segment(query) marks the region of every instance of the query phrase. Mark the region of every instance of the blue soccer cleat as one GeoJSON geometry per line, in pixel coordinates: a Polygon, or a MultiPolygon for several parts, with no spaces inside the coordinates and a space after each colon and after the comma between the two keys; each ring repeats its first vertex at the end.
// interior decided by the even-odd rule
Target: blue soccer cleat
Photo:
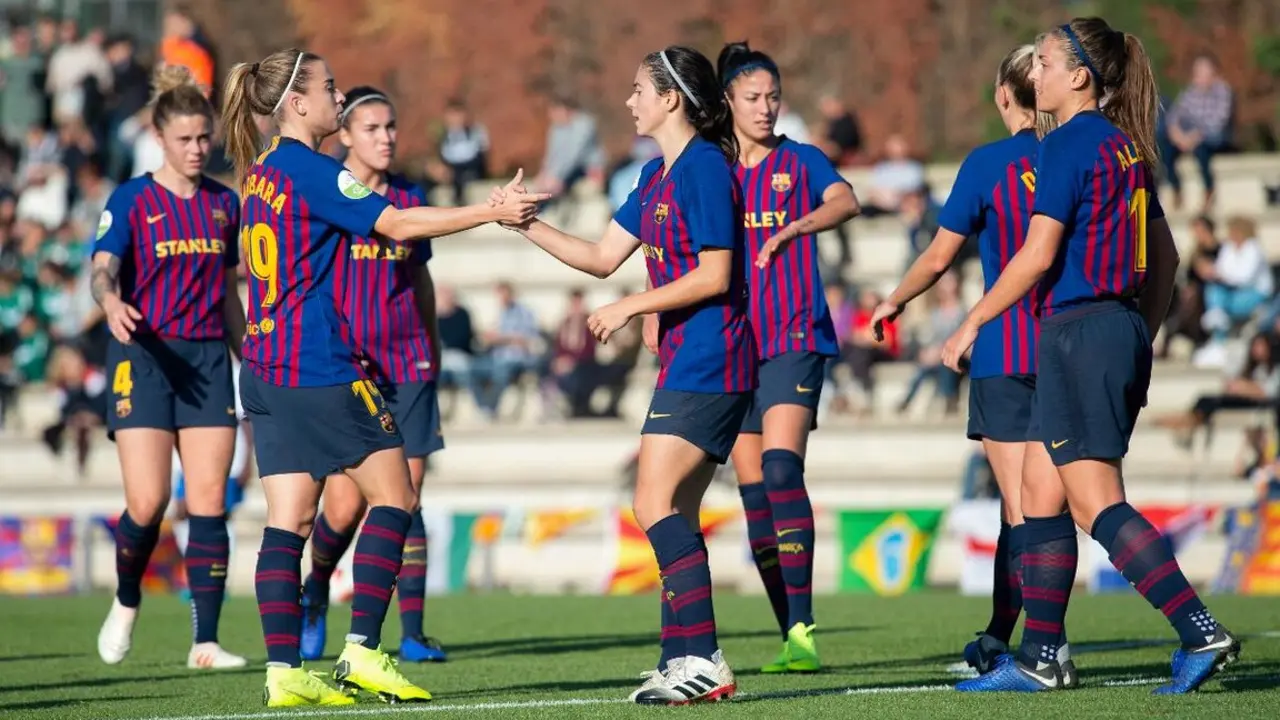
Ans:
{"type": "Polygon", "coordinates": [[[967,665],[982,675],[989,672],[995,668],[998,658],[1010,652],[1007,644],[988,634],[981,632],[977,634],[977,639],[966,644],[963,651],[963,657],[967,665]]]}
{"type": "Polygon", "coordinates": [[[440,643],[437,639],[431,637],[419,635],[402,639],[399,651],[399,656],[402,661],[409,662],[447,662],[447,656],[440,643]]]}
{"type": "Polygon", "coordinates": [[[1155,689],[1152,694],[1161,695],[1174,695],[1194,692],[1205,682],[1218,672],[1237,660],[1241,649],[1241,644],[1220,625],[1214,634],[1203,647],[1188,650],[1181,648],[1176,649],[1171,657],[1172,678],[1170,682],[1155,689]]]}
{"type": "Polygon", "coordinates": [[[1061,687],[1061,676],[1057,663],[1038,663],[1038,667],[1034,669],[1023,667],[1011,654],[1004,654],[997,659],[995,668],[990,672],[979,677],[961,682],[955,687],[958,692],[1017,692],[1026,693],[1056,690],[1061,687]]]}
{"type": "Polygon", "coordinates": [[[327,603],[321,603],[304,593],[302,599],[303,621],[300,643],[300,655],[303,660],[316,660],[322,657],[325,648],[327,636],[327,603]]]}

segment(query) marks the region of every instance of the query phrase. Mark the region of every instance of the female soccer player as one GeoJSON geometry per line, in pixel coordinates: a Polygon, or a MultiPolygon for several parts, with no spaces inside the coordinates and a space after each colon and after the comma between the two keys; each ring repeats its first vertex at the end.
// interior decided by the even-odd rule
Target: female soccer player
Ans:
{"type": "MultiPolygon", "coordinates": [[[[876,310],[873,319],[879,335],[885,322],[897,317],[907,304],[934,285],[954,262],[967,238],[976,233],[987,291],[1025,242],[1035,191],[1035,163],[1040,137],[1054,127],[1052,115],[1036,112],[1036,92],[1030,76],[1035,62],[1035,46],[1026,44],[1010,52],[998,67],[994,100],[1002,120],[1012,136],[977,148],[966,158],[939,219],[941,227],[924,253],[912,264],[901,283],[876,310]]],[[[990,671],[999,655],[1005,654],[1024,601],[1019,583],[1024,531],[1021,507],[1023,470],[1053,477],[1053,465],[1039,441],[1028,442],[1035,377],[1039,318],[1034,296],[1030,294],[980,330],[970,364],[969,437],[982,442],[1002,494],[1001,525],[996,548],[992,614],[986,630],[963,650],[966,662],[981,674],[990,671]]],[[[1075,685],[1077,675],[1064,637],[1058,655],[1065,685],[1075,685]]]]}
{"type": "Polygon", "coordinates": [[[1054,115],[1059,126],[1043,140],[1038,154],[1034,208],[1024,245],[943,350],[944,362],[955,369],[981,329],[1029,293],[1043,278],[1042,323],[1032,417],[1033,436],[1042,442],[1059,473],[1047,476],[1024,470],[1022,504],[1025,526],[1022,584],[1026,622],[1018,657],[1005,656],[992,673],[958,685],[961,691],[1039,691],[1062,687],[1058,652],[1067,596],[1074,580],[1077,553],[1076,522],[1107,550],[1114,565],[1152,605],[1160,609],[1178,632],[1183,647],[1174,652],[1172,682],[1157,689],[1158,694],[1190,693],[1239,654],[1239,642],[1212,617],[1187,581],[1161,534],[1125,500],[1121,468],[1138,414],[1146,399],[1152,365],[1152,340],[1168,309],[1179,255],[1155,192],[1157,86],[1149,59],[1138,37],[1112,29],[1100,18],[1075,19],[1038,39],[1034,79],[1039,109],[1054,115]],[[1060,513],[1065,499],[1072,514],[1060,513]]]}
{"type": "Polygon", "coordinates": [[[837,227],[858,214],[858,203],[850,185],[840,177],[822,150],[774,134],[781,101],[780,72],[771,57],[742,43],[726,44],[717,60],[719,79],[730,104],[739,151],[734,170],[744,194],[750,320],[759,348],[759,385],[731,455],[745,509],[750,546],[783,636],[783,650],[762,672],[816,672],[821,668],[814,640],[811,581],[813,572],[814,516],[802,475],[808,434],[815,425],[826,360],[839,352],[820,274],[816,233],[837,227]]]}
{"type": "MultiPolygon", "coordinates": [[[[350,326],[352,337],[382,395],[403,438],[415,498],[420,496],[427,456],[443,448],[435,380],[438,354],[434,288],[427,263],[431,255],[430,242],[400,243],[355,236],[335,267],[341,310],[350,326]]],[[[348,151],[345,164],[360,182],[389,199],[396,208],[426,205],[425,191],[404,178],[387,172],[394,160],[397,137],[396,116],[389,97],[374,88],[362,86],[345,93],[339,138],[348,151]]],[[[365,510],[365,501],[354,481],[339,473],[328,478],[312,543],[312,571],[304,585],[301,657],[307,660],[320,658],[325,645],[330,576],[350,544],[365,510]]],[[[438,642],[423,635],[423,604],[425,595],[427,542],[421,511],[415,504],[397,584],[402,625],[400,657],[413,662],[446,660],[438,642]]]]}
{"type": "Polygon", "coordinates": [[[227,142],[243,191],[241,239],[250,273],[248,323],[241,374],[241,399],[254,428],[256,457],[268,505],[268,519],[258,560],[255,583],[268,654],[266,701],[267,706],[344,705],[354,701],[302,668],[299,647],[302,615],[299,594],[302,549],[312,528],[324,478],[343,471],[354,481],[371,507],[356,546],[351,630],[333,675],[346,689],[361,689],[392,701],[428,700],[430,694],[406,680],[389,656],[379,650],[380,635],[415,504],[400,433],[375,384],[365,376],[350,340],[350,327],[339,309],[333,275],[337,252],[349,246],[342,237],[379,235],[397,243],[458,232],[491,221],[523,222],[531,218],[543,196],[510,196],[502,206],[398,209],[334,160],[316,151],[322,139],[339,130],[342,97],[323,58],[291,48],[257,62],[237,64],[228,76],[224,113],[227,142]],[[254,115],[275,117],[280,133],[260,155],[254,115]]]}
{"type": "Polygon", "coordinates": [[[705,542],[695,529],[698,518],[683,516],[676,508],[698,508],[715,467],[727,460],[756,386],[756,349],[746,313],[747,296],[737,188],[727,163],[738,156],[728,105],[710,61],[695,50],[674,46],[646,55],[637,71],[627,106],[635,117],[637,133],[655,139],[663,155],[647,163],[635,187],[598,244],[570,236],[538,220],[517,227],[520,233],[565,264],[600,278],[609,276],[639,247],[644,253],[652,288],[596,310],[587,323],[601,343],[636,315],[659,313],[660,373],[642,435],[634,508],[638,522],[645,528],[660,567],[665,598],[662,665],[631,698],[639,704],[679,705],[730,698],[736,690],[735,679],[718,646],[705,542]]]}
{"type": "Polygon", "coordinates": [[[159,536],[161,522],[171,494],[171,461],[176,447],[186,473],[186,504],[191,517],[186,565],[192,596],[194,643],[186,661],[191,669],[244,667],[246,660],[220,649],[217,636],[229,551],[223,507],[237,424],[228,346],[239,355],[245,319],[236,286],[238,202],[232,190],[202,175],[213,130],[213,109],[183,68],[166,68],[157,74],[151,109],[154,131],[165,153],[162,167],[123,184],[111,195],[99,224],[93,259],[92,294],[104,313],[112,335],[107,358],[109,381],[108,430],[118,448],[127,504],[116,528],[118,590],[98,637],[99,656],[108,664],[120,663],[128,653],[141,600],[140,583],[159,536]]]}

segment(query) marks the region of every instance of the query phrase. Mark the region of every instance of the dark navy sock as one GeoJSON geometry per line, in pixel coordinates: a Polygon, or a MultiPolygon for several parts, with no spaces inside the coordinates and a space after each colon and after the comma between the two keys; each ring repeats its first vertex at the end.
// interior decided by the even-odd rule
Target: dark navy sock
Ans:
{"type": "Polygon", "coordinates": [[[122,606],[136,609],[141,603],[141,583],[150,559],[158,540],[160,529],[159,524],[147,526],[139,526],[126,511],[120,516],[115,533],[118,589],[116,596],[122,606]]]}
{"type": "Polygon", "coordinates": [[[1022,596],[1018,570],[1013,561],[1020,560],[1021,553],[1013,553],[1013,527],[1002,522],[996,548],[994,563],[994,579],[992,601],[992,614],[985,633],[1008,644],[1022,608],[1022,596]]]}
{"type": "Polygon", "coordinates": [[[812,600],[812,580],[814,561],[814,516],[811,502],[804,484],[804,459],[789,450],[772,449],[764,452],[762,458],[763,475],[772,516],[782,575],[788,598],[787,628],[799,623],[813,625],[812,600]]]}
{"type": "Polygon", "coordinates": [[[378,506],[370,509],[356,543],[353,564],[354,593],[352,607],[351,635],[361,637],[360,643],[369,649],[377,649],[380,643],[382,627],[401,566],[406,536],[412,521],[410,514],[400,509],[388,506],[378,506]]]}
{"type": "Polygon", "coordinates": [[[229,555],[229,541],[226,521],[223,516],[189,516],[189,536],[185,559],[189,587],[192,598],[192,618],[195,643],[216,642],[220,615],[225,595],[229,555]]]}
{"type": "Polygon", "coordinates": [[[665,587],[660,587],[659,591],[661,608],[660,659],[657,668],[660,672],[666,672],[668,661],[687,655],[682,630],[669,601],[665,587]]]}
{"type": "Polygon", "coordinates": [[[301,535],[268,526],[264,531],[255,574],[255,588],[268,655],[268,663],[279,663],[293,668],[302,667],[299,649],[301,626],[300,581],[302,556],[305,540],[301,535]]]}
{"type": "Polygon", "coordinates": [[[316,521],[311,540],[312,544],[311,552],[312,566],[311,572],[306,579],[304,593],[313,605],[328,605],[330,593],[330,580],[337,565],[350,546],[356,531],[356,525],[342,532],[334,530],[322,512],[316,521]]]}
{"type": "Polygon", "coordinates": [[[739,487],[744,507],[749,543],[753,558],[784,640],[788,631],[789,604],[778,553],[778,547],[767,490],[763,483],[745,484],[739,487]]]}
{"type": "Polygon", "coordinates": [[[424,602],[426,591],[426,585],[428,554],[428,539],[421,511],[413,511],[411,515],[411,522],[405,542],[402,563],[397,582],[397,590],[403,638],[416,637],[423,635],[424,602]]]}
{"type": "Polygon", "coordinates": [[[1061,641],[1068,598],[1075,579],[1078,559],[1078,545],[1076,529],[1070,514],[1039,518],[1027,517],[1024,525],[1025,551],[1022,557],[1022,590],[1023,608],[1026,615],[1019,657],[1025,665],[1035,667],[1037,662],[1056,662],[1058,646],[1061,641]]]}
{"type": "Polygon", "coordinates": [[[650,527],[647,533],[661,572],[664,592],[679,625],[685,644],[685,654],[710,659],[718,649],[709,566],[704,544],[689,526],[687,520],[678,513],[667,517],[650,527]]]}
{"type": "Polygon", "coordinates": [[[1200,647],[1212,639],[1218,625],[1183,574],[1168,542],[1158,530],[1128,503],[1119,503],[1103,510],[1096,518],[1091,535],[1106,549],[1113,564],[1144,598],[1154,607],[1162,611],[1178,633],[1183,645],[1188,648],[1200,647]]]}

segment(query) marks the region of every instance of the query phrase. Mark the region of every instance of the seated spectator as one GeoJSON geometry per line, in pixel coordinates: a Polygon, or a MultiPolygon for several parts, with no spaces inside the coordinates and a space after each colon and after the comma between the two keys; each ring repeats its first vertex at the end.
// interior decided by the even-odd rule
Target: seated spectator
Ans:
{"type": "Polygon", "coordinates": [[[942,344],[962,325],[966,315],[966,309],[961,301],[958,280],[955,273],[949,272],[941,277],[928,296],[930,306],[928,320],[919,339],[916,356],[917,370],[898,408],[900,414],[905,414],[923,384],[930,379],[935,383],[937,395],[944,399],[944,414],[949,417],[957,414],[959,407],[959,390],[960,376],[941,363],[942,344]]]}
{"type": "Polygon", "coordinates": [[[1212,157],[1226,147],[1230,140],[1230,126],[1234,101],[1232,88],[1219,75],[1216,60],[1208,55],[1201,55],[1193,62],[1189,85],[1182,91],[1157,128],[1157,137],[1168,180],[1173,190],[1173,208],[1181,209],[1183,201],[1181,180],[1176,167],[1176,160],[1183,154],[1193,154],[1198,165],[1206,193],[1203,206],[1206,211],[1213,206],[1215,184],[1211,164],[1212,157]]]}
{"type": "Polygon", "coordinates": [[[456,207],[466,205],[465,190],[468,184],[484,179],[487,175],[487,157],[490,142],[485,126],[472,120],[465,105],[458,99],[453,99],[446,106],[443,117],[443,130],[438,146],[441,160],[448,169],[456,207]]]}
{"type": "Polygon", "coordinates": [[[823,129],[817,144],[837,168],[853,164],[857,161],[863,149],[863,139],[860,126],[853,114],[839,98],[829,93],[819,99],[818,108],[822,117],[823,129]]]}
{"type": "Polygon", "coordinates": [[[893,214],[900,211],[903,198],[927,185],[923,164],[911,157],[908,143],[902,135],[894,134],[889,137],[885,144],[885,157],[873,166],[867,198],[861,198],[863,215],[893,214]]]}
{"type": "Polygon", "coordinates": [[[1222,367],[1226,360],[1225,342],[1233,325],[1246,321],[1271,296],[1273,288],[1273,276],[1261,243],[1256,239],[1256,224],[1247,218],[1235,217],[1228,222],[1227,241],[1221,245],[1216,260],[1206,279],[1204,327],[1211,333],[1211,342],[1195,354],[1194,363],[1200,367],[1222,367]]]}
{"type": "Polygon", "coordinates": [[[1174,296],[1170,313],[1164,325],[1165,332],[1158,338],[1157,355],[1162,358],[1166,356],[1170,340],[1181,335],[1191,341],[1194,347],[1199,348],[1209,339],[1202,325],[1202,317],[1205,311],[1204,294],[1215,263],[1219,248],[1214,221],[1209,216],[1201,215],[1191,222],[1191,230],[1195,245],[1191,255],[1183,261],[1187,269],[1186,281],[1180,284],[1174,296]]]}
{"type": "Polygon", "coordinates": [[[25,318],[34,312],[35,304],[35,295],[22,281],[21,275],[15,270],[2,270],[0,274],[0,334],[10,333],[16,335],[19,326],[25,318]]]}
{"type": "Polygon", "coordinates": [[[607,192],[611,207],[615,212],[623,205],[638,181],[644,166],[648,161],[659,156],[661,152],[655,141],[647,137],[638,137],[633,140],[628,160],[612,173],[607,183],[607,192]]]}
{"type": "Polygon", "coordinates": [[[438,381],[442,388],[469,388],[473,361],[475,356],[475,336],[471,318],[467,309],[458,304],[455,290],[451,286],[437,284],[436,291],[437,324],[441,353],[438,381]]]}
{"type": "Polygon", "coordinates": [[[590,416],[590,399],[596,387],[596,353],[597,343],[587,324],[588,314],[582,289],[572,289],[569,294],[566,314],[552,338],[552,345],[547,382],[551,389],[564,397],[568,404],[569,418],[581,418],[590,416]]]}
{"type": "Polygon", "coordinates": [[[20,381],[25,384],[44,382],[47,370],[46,366],[50,352],[50,340],[47,332],[34,314],[28,314],[19,324],[17,331],[17,344],[12,354],[14,367],[20,381]]]}
{"type": "Polygon", "coordinates": [[[549,124],[544,157],[541,170],[534,180],[533,185],[538,191],[553,193],[553,203],[567,196],[579,180],[590,177],[598,181],[602,179],[604,167],[604,154],[598,138],[596,119],[590,114],[578,108],[574,102],[566,97],[560,97],[553,100],[548,110],[549,124]]]}
{"type": "Polygon", "coordinates": [[[1189,411],[1157,418],[1157,424],[1173,430],[1180,445],[1189,448],[1197,430],[1211,426],[1214,414],[1222,410],[1239,409],[1261,409],[1278,410],[1277,399],[1280,395],[1280,358],[1275,339],[1265,334],[1257,334],[1250,340],[1247,356],[1241,368],[1229,375],[1221,394],[1200,396],[1189,411]]]}
{"type": "Polygon", "coordinates": [[[60,403],[60,419],[43,431],[42,440],[56,456],[62,453],[66,431],[73,431],[76,444],[76,464],[81,478],[85,475],[91,443],[92,430],[105,425],[107,379],[101,368],[89,364],[76,346],[61,346],[55,350],[49,364],[49,382],[58,391],[60,403]]]}
{"type": "MultiPolygon", "coordinates": [[[[608,393],[608,399],[604,410],[597,414],[593,412],[593,416],[608,418],[619,418],[621,401],[628,387],[628,380],[633,370],[637,367],[643,346],[641,318],[634,318],[611,335],[608,343],[597,347],[597,360],[594,373],[593,388],[605,388],[608,393]]],[[[632,294],[627,290],[622,290],[618,298],[623,298],[632,294]]]]}
{"type": "Polygon", "coordinates": [[[896,322],[886,323],[883,341],[876,341],[871,323],[874,311],[883,299],[875,290],[865,289],[859,293],[858,304],[852,315],[846,344],[842,348],[842,358],[850,368],[854,379],[864,394],[865,404],[859,411],[860,415],[869,416],[875,408],[874,397],[875,385],[874,366],[880,363],[898,359],[900,352],[899,328],[896,322]]]}
{"type": "Polygon", "coordinates": [[[524,373],[537,371],[543,342],[542,335],[535,316],[528,307],[516,301],[511,283],[501,282],[496,289],[501,307],[497,328],[481,335],[487,349],[484,356],[477,359],[472,368],[472,388],[478,406],[488,419],[496,419],[501,398],[506,389],[517,382],[524,373]]]}
{"type": "MultiPolygon", "coordinates": [[[[928,185],[922,185],[903,195],[900,207],[901,217],[907,229],[908,249],[904,270],[910,267],[931,243],[940,226],[939,221],[941,205],[934,200],[928,185]]],[[[961,257],[954,266],[958,268],[964,263],[961,257]]]]}

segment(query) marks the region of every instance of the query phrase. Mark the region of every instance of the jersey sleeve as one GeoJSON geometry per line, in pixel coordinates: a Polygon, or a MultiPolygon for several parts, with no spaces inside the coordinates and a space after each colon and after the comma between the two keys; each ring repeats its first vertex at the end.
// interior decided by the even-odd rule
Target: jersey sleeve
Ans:
{"type": "Polygon", "coordinates": [[[800,159],[808,176],[808,187],[812,204],[815,208],[821,205],[824,194],[828,188],[838,183],[848,184],[846,180],[841,176],[828,157],[819,149],[811,145],[797,143],[796,152],[800,159]]]}
{"type": "Polygon", "coordinates": [[[240,215],[239,204],[234,195],[228,191],[224,205],[226,214],[226,220],[222,231],[224,243],[224,257],[227,267],[232,268],[238,267],[240,260],[240,252],[238,236],[240,221],[240,215]]]}
{"type": "Polygon", "coordinates": [[[978,231],[983,214],[982,199],[983,178],[982,163],[975,153],[971,153],[962,163],[950,194],[938,215],[938,223],[944,229],[966,237],[978,231]]]}
{"type": "Polygon", "coordinates": [[[708,153],[685,168],[679,180],[677,189],[679,205],[687,225],[694,252],[709,248],[732,249],[740,243],[738,230],[742,221],[736,198],[733,177],[728,166],[717,151],[715,155],[708,153]]]}
{"type": "MultiPolygon", "coordinates": [[[[413,242],[411,249],[410,260],[413,265],[421,267],[427,264],[433,256],[432,240],[428,239],[413,242]]],[[[410,187],[409,192],[419,206],[429,206],[426,193],[422,187],[415,184],[410,187]]]]}
{"type": "Polygon", "coordinates": [[[125,257],[133,242],[130,220],[131,211],[137,196],[136,193],[127,188],[121,188],[112,193],[100,218],[94,242],[94,252],[105,252],[120,258],[125,257]]]}
{"type": "Polygon", "coordinates": [[[289,177],[297,190],[304,194],[310,213],[316,218],[349,234],[365,237],[371,236],[378,217],[391,205],[390,201],[356,179],[352,173],[335,160],[318,153],[311,153],[289,177]]]}
{"type": "Polygon", "coordinates": [[[654,160],[646,164],[637,178],[626,199],[613,216],[613,220],[634,237],[639,238],[641,234],[642,189],[647,186],[662,160],[654,160]]]}
{"type": "Polygon", "coordinates": [[[1065,133],[1050,133],[1039,146],[1035,171],[1036,179],[1036,189],[1033,213],[1049,217],[1065,225],[1070,222],[1080,204],[1084,179],[1081,164],[1080,154],[1071,147],[1071,137],[1065,133]]]}

